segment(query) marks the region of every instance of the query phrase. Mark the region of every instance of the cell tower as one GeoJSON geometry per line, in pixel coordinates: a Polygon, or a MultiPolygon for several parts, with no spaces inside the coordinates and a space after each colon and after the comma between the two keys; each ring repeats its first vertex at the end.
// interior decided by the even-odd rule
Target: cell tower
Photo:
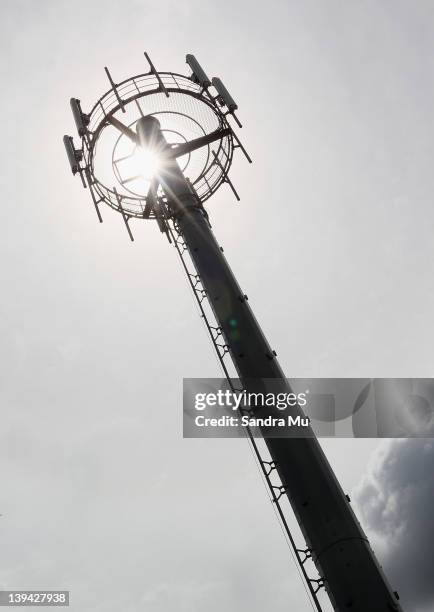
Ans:
{"type": "MultiPolygon", "coordinates": [[[[232,362],[244,390],[255,393],[259,381],[272,378],[282,392],[291,392],[289,384],[252,311],[213,234],[204,203],[224,182],[230,187],[235,197],[240,199],[228,175],[234,153],[238,149],[252,162],[232,126],[232,122],[242,127],[236,115],[237,105],[219,78],[210,79],[192,54],[185,57],[191,73],[187,75],[157,71],[146,52],[149,71],[116,83],[106,67],[110,88],[96,103],[89,113],[83,113],[79,99],[71,98],[71,106],[81,143],[77,150],[71,136],[63,136],[72,173],[80,175],[84,187],[89,189],[98,218],[102,222],[100,207],[105,204],[120,212],[131,240],[133,236],[130,225],[132,219],[154,219],[161,231],[176,248],[229,384],[233,388],[233,378],[229,375],[228,360],[232,362]]],[[[313,432],[304,437],[278,438],[264,436],[264,452],[247,429],[253,449],[290,542],[313,604],[320,612],[322,593],[327,593],[334,610],[356,612],[388,612],[401,610],[396,592],[392,592],[363,531],[313,432]],[[301,546],[297,544],[291,532],[280,500],[287,496],[305,541],[301,546]],[[313,577],[309,568],[317,571],[313,577]]],[[[303,415],[301,408],[295,406],[293,416],[303,415]]],[[[261,416],[267,413],[268,408],[262,407],[261,416]]]]}

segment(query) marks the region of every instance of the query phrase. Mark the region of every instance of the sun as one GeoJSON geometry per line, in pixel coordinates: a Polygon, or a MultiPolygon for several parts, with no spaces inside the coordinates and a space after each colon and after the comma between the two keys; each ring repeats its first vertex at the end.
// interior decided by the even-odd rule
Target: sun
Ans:
{"type": "Polygon", "coordinates": [[[129,162],[132,175],[139,176],[143,178],[147,182],[152,180],[158,173],[161,167],[161,155],[159,155],[157,151],[147,147],[137,146],[132,154],[129,162]]]}
{"type": "MultiPolygon", "coordinates": [[[[159,175],[163,167],[163,156],[162,151],[152,146],[146,146],[130,143],[130,147],[124,145],[118,153],[117,159],[113,159],[113,166],[115,173],[117,179],[126,190],[141,197],[145,197],[153,180],[158,180],[159,175]]],[[[122,144],[128,145],[128,140],[122,144]]]]}

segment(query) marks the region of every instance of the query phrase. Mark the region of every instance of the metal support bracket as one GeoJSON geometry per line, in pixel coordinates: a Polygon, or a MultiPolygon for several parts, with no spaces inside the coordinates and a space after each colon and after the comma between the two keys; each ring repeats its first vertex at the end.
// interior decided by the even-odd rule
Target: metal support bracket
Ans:
{"type": "Polygon", "coordinates": [[[225,113],[226,118],[228,116],[232,116],[239,128],[241,128],[243,127],[241,123],[236,115],[234,111],[229,111],[225,113]]]}
{"type": "Polygon", "coordinates": [[[310,583],[315,586],[313,587],[315,594],[322,588],[325,586],[324,582],[322,578],[317,579],[313,579],[309,578],[310,583]]]}
{"type": "Polygon", "coordinates": [[[268,476],[276,469],[276,465],[274,461],[261,461],[261,463],[264,469],[265,469],[268,476]]]}
{"type": "Polygon", "coordinates": [[[116,97],[122,111],[124,113],[126,112],[124,104],[122,100],[119,95],[116,84],[114,82],[107,67],[104,67],[104,69],[111,85],[116,97]]]}
{"type": "Polygon", "coordinates": [[[240,201],[240,197],[228,175],[221,163],[217,155],[213,149],[212,153],[214,157],[216,165],[219,167],[222,172],[223,176],[223,181],[228,184],[232,191],[237,201],[240,201]]]}
{"type": "Polygon", "coordinates": [[[148,62],[150,67],[150,71],[157,79],[161,90],[166,95],[164,96],[169,97],[169,94],[166,88],[163,83],[161,78],[158,72],[155,68],[147,52],[145,50],[144,54],[148,62]]]}
{"type": "Polygon", "coordinates": [[[234,148],[240,148],[244,154],[249,163],[252,163],[252,159],[251,158],[242,144],[236,133],[233,131],[232,130],[232,134],[236,142],[236,145],[234,145],[234,148]]]}
{"type": "Polygon", "coordinates": [[[93,203],[100,223],[104,222],[103,221],[99,208],[99,203],[103,201],[103,199],[101,198],[97,199],[94,190],[93,186],[93,182],[91,176],[88,166],[86,166],[85,171],[86,176],[93,203]]]}
{"type": "Polygon", "coordinates": [[[84,169],[80,167],[79,172],[80,178],[82,182],[83,187],[86,188],[87,188],[87,186],[85,180],[83,176],[84,169]]]}
{"type": "Polygon", "coordinates": [[[114,188],[113,186],[113,190],[116,196],[117,201],[119,206],[119,209],[121,213],[128,233],[131,241],[135,241],[133,235],[129,226],[129,222],[130,216],[126,214],[123,208],[121,198],[118,193],[115,186],[114,188]]]}

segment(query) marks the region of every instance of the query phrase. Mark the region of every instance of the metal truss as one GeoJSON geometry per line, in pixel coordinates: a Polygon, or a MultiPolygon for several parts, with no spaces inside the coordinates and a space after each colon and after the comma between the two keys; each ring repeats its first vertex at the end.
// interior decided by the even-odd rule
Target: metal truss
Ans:
{"type": "MultiPolygon", "coordinates": [[[[324,582],[318,573],[316,577],[310,576],[305,565],[312,558],[312,551],[305,542],[303,546],[298,546],[288,524],[280,499],[286,492],[285,488],[279,478],[274,461],[270,457],[267,450],[261,450],[249,427],[243,427],[269,492],[271,501],[275,507],[277,515],[291,548],[300,573],[310,595],[313,606],[319,612],[324,612],[318,597],[318,592],[325,587],[324,582]]],[[[199,308],[200,315],[204,322],[207,329],[225,376],[232,391],[240,392],[244,389],[235,387],[234,379],[229,372],[230,366],[227,362],[230,351],[229,347],[225,342],[221,328],[215,318],[209,303],[207,293],[202,284],[201,279],[189,255],[185,240],[179,229],[176,219],[172,217],[165,220],[165,231],[169,240],[175,247],[199,308]]]]}

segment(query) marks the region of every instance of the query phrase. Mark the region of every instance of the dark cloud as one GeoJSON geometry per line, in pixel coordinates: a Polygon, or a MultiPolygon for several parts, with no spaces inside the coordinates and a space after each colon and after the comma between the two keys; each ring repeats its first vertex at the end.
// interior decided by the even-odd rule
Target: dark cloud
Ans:
{"type": "Polygon", "coordinates": [[[376,550],[394,589],[398,589],[405,612],[431,612],[434,607],[434,440],[422,440],[410,439],[393,441],[384,445],[368,473],[362,482],[356,494],[360,517],[376,550]]]}

